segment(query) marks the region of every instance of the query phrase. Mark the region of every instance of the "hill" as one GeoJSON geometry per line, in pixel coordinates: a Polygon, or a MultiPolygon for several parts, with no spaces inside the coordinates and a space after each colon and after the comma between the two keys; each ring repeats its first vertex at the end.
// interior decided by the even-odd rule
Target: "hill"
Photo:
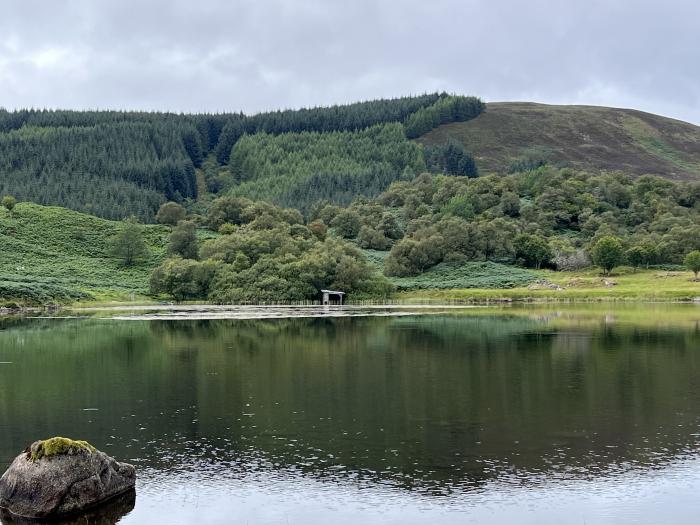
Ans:
{"type": "Polygon", "coordinates": [[[59,301],[95,298],[129,298],[147,293],[150,274],[164,256],[164,249],[170,230],[163,226],[147,225],[142,228],[148,248],[148,256],[133,267],[125,268],[115,259],[108,255],[108,241],[119,229],[120,223],[103,219],[58,207],[47,207],[29,203],[19,203],[11,214],[4,209],[0,209],[0,242],[4,248],[0,252],[0,296],[4,305],[13,302],[42,304],[59,301]]]}
{"type": "Polygon", "coordinates": [[[453,140],[464,145],[474,156],[481,174],[507,172],[514,162],[526,165],[544,160],[552,164],[578,168],[621,171],[631,175],[651,174],[678,180],[700,180],[700,127],[684,122],[635,110],[588,106],[559,106],[520,102],[487,103],[485,112],[473,120],[439,126],[417,140],[426,145],[443,144],[453,140]]]}
{"type": "Polygon", "coordinates": [[[345,105],[269,112],[248,116],[240,113],[180,115],[176,114],[108,111],[58,111],[26,110],[10,112],[0,109],[0,195],[11,194],[21,201],[68,208],[107,219],[118,220],[133,215],[143,222],[153,222],[158,208],[165,201],[181,202],[197,213],[205,213],[207,203],[215,196],[233,195],[298,209],[309,217],[322,202],[347,206],[356,196],[375,197],[396,181],[409,181],[424,171],[465,177],[523,171],[545,164],[588,170],[615,170],[631,175],[653,174],[677,180],[700,180],[700,127],[639,111],[583,106],[553,106],[525,103],[493,103],[486,106],[478,98],[436,93],[417,96],[368,101],[345,105]]]}
{"type": "MultiPolygon", "coordinates": [[[[182,115],[167,113],[100,111],[73,111],[23,110],[10,112],[0,109],[0,195],[9,194],[22,201],[61,206],[110,219],[119,219],[133,215],[144,221],[152,221],[159,205],[166,201],[187,202],[201,197],[201,190],[213,193],[228,187],[218,179],[221,166],[236,172],[236,166],[228,166],[231,153],[241,137],[276,136],[287,134],[313,134],[344,133],[348,136],[375,126],[391,123],[404,127],[409,138],[417,137],[440,124],[473,117],[482,110],[483,102],[471,97],[459,97],[436,93],[418,96],[362,102],[348,105],[269,112],[248,116],[239,113],[182,115]]],[[[361,169],[385,168],[384,163],[366,161],[361,169]]],[[[259,166],[268,171],[272,170],[272,178],[286,176],[275,172],[273,166],[259,166]]],[[[310,172],[303,182],[317,174],[310,172]]],[[[361,184],[356,193],[363,193],[364,188],[361,184]]],[[[345,185],[341,175],[338,186],[345,185]]],[[[257,159],[270,160],[264,154],[257,159]]],[[[274,201],[274,195],[263,195],[274,201]]]]}
{"type": "Polygon", "coordinates": [[[619,290],[636,298],[642,288],[669,290],[667,270],[673,271],[673,293],[663,298],[688,299],[698,286],[679,271],[687,252],[700,248],[700,182],[674,182],[650,175],[636,178],[614,174],[595,174],[547,166],[506,177],[494,175],[475,178],[424,174],[409,181],[397,181],[374,199],[357,198],[347,209],[328,204],[305,220],[299,210],[278,208],[266,202],[231,196],[218,197],[206,208],[206,215],[190,213],[189,221],[174,228],[158,225],[128,225],[141,231],[147,247],[145,255],[128,268],[110,254],[110,239],[126,225],[57,207],[20,203],[11,211],[0,207],[0,305],[64,303],[79,300],[129,300],[146,296],[231,303],[262,303],[316,300],[319,288],[348,290],[350,300],[387,298],[394,289],[405,291],[470,288],[475,292],[461,292],[453,298],[524,298],[557,292],[563,287],[571,291],[561,297],[610,297],[601,287],[616,286],[590,272],[591,258],[598,241],[617,243],[615,264],[657,268],[666,274],[645,272],[645,280],[626,279],[632,287],[619,290]],[[541,272],[542,267],[578,272],[570,278],[541,272]],[[493,293],[493,289],[513,288],[508,294],[493,293]]]}

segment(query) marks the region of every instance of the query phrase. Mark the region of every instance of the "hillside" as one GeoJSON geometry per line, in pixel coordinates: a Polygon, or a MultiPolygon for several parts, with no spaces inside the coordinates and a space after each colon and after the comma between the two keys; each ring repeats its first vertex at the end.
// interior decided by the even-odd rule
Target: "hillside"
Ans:
{"type": "Polygon", "coordinates": [[[0,252],[0,296],[4,304],[16,301],[34,303],[54,302],[58,300],[100,298],[129,298],[147,293],[150,274],[163,257],[169,229],[163,226],[147,225],[142,228],[149,251],[148,257],[133,267],[123,268],[117,260],[107,255],[108,239],[118,231],[120,223],[56,207],[48,207],[27,203],[19,203],[11,215],[4,209],[0,209],[0,242],[3,248],[0,252]]]}
{"type": "Polygon", "coordinates": [[[395,182],[374,199],[358,198],[345,208],[331,205],[316,207],[312,216],[305,219],[299,211],[231,195],[219,197],[175,227],[114,222],[58,207],[19,203],[10,211],[0,207],[0,305],[65,303],[80,300],[122,300],[150,298],[209,301],[219,303],[263,303],[317,300],[319,288],[347,290],[349,300],[387,298],[394,289],[405,291],[449,289],[491,290],[453,296],[457,298],[530,297],[533,289],[541,296],[566,288],[568,297],[611,296],[599,287],[612,287],[591,268],[599,242],[612,243],[613,267],[627,264],[643,268],[653,267],[666,273],[645,273],[645,281],[627,279],[623,297],[639,297],[640,286],[670,291],[666,278],[673,277],[673,292],[663,298],[686,299],[695,297],[696,284],[680,271],[688,252],[700,249],[700,182],[673,182],[659,177],[598,174],[546,166],[508,176],[463,177],[423,174],[413,179],[395,182]],[[132,232],[127,245],[135,245],[141,231],[147,251],[129,267],[110,253],[111,238],[119,232],[132,232]],[[541,267],[578,272],[571,279],[542,273],[541,267]],[[513,289],[512,295],[494,295],[493,289],[513,289]]]}
{"type": "Polygon", "coordinates": [[[487,103],[486,111],[471,121],[443,125],[421,137],[418,141],[426,145],[443,144],[452,139],[464,145],[475,157],[478,167],[482,174],[507,171],[512,162],[518,160],[545,160],[549,163],[585,169],[618,170],[633,175],[651,174],[679,180],[700,180],[700,127],[680,121],[635,110],[587,106],[559,106],[519,102],[487,103]]]}
{"type": "Polygon", "coordinates": [[[375,196],[406,174],[413,175],[426,170],[420,146],[406,139],[402,125],[395,123],[374,126],[365,130],[352,132],[302,133],[290,133],[278,136],[260,134],[242,137],[233,149],[230,161],[231,173],[236,183],[230,190],[232,194],[258,200],[266,200],[277,205],[296,208],[305,212],[315,203],[322,200],[347,205],[358,195],[375,196]]]}
{"type": "MultiPolygon", "coordinates": [[[[235,181],[218,179],[218,168],[225,167],[233,173],[242,170],[228,161],[240,138],[310,133],[324,137],[330,133],[345,133],[348,137],[374,126],[391,123],[402,128],[409,138],[417,137],[441,124],[473,118],[483,109],[483,103],[476,98],[434,93],[419,96],[362,102],[338,106],[267,112],[248,116],[239,113],[219,114],[183,114],[105,111],[22,110],[10,112],[0,109],[0,195],[12,195],[19,200],[61,206],[109,219],[120,219],[133,215],[143,221],[152,222],[159,205],[166,201],[189,202],[201,197],[201,190],[214,193],[230,187],[235,181]]],[[[366,184],[346,180],[358,172],[371,175],[386,170],[386,162],[366,159],[363,165],[334,176],[338,187],[350,187],[352,195],[381,191],[398,177],[396,173],[384,174],[385,183],[377,190],[366,184]]],[[[275,172],[274,151],[264,155],[247,159],[246,169],[257,161],[273,161],[248,177],[258,176],[260,170],[270,172],[271,178],[283,178],[288,174],[275,172]]],[[[305,194],[304,188],[296,188],[294,183],[308,184],[313,177],[328,175],[311,170],[301,177],[297,172],[289,188],[305,194]]],[[[263,194],[268,200],[279,201],[274,194],[263,194]]],[[[396,167],[400,175],[405,165],[399,162],[396,167]]]]}

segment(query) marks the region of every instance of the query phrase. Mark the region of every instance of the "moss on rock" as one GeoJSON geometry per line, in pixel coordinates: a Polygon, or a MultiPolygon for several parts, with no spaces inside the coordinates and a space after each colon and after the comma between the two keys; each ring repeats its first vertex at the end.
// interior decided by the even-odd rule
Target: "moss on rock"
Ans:
{"type": "Polygon", "coordinates": [[[92,453],[96,451],[94,447],[86,441],[74,440],[62,437],[55,437],[45,440],[34,442],[27,451],[28,458],[32,461],[37,461],[43,458],[50,458],[55,456],[68,455],[76,455],[86,453],[92,453]]]}

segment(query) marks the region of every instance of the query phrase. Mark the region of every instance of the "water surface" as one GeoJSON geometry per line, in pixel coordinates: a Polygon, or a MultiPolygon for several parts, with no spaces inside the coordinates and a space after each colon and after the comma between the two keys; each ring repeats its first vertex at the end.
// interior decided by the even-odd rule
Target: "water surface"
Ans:
{"type": "Polygon", "coordinates": [[[156,312],[119,313],[119,319],[5,319],[0,329],[0,465],[2,469],[33,440],[59,434],[86,439],[116,458],[136,464],[139,476],[137,501],[88,519],[129,524],[186,523],[342,524],[347,523],[694,523],[700,511],[700,306],[639,306],[431,311],[421,316],[403,308],[396,317],[383,310],[354,317],[317,316],[265,319],[186,319],[156,312]]]}

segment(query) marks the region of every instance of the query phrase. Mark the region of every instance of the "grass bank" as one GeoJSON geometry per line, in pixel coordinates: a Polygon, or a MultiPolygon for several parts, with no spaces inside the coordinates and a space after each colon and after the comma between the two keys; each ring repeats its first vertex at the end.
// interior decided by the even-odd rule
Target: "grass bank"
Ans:
{"type": "Polygon", "coordinates": [[[0,295],[3,305],[28,305],[82,301],[128,301],[143,299],[148,287],[148,281],[151,271],[163,258],[169,232],[168,228],[157,225],[144,226],[143,231],[148,250],[147,256],[132,267],[126,268],[108,254],[108,241],[119,229],[120,223],[99,218],[58,207],[50,207],[20,202],[11,213],[0,208],[0,238],[3,248],[0,252],[0,295]]]}
{"type": "Polygon", "coordinates": [[[579,272],[568,272],[540,271],[534,272],[539,278],[530,284],[506,289],[478,288],[429,289],[401,291],[396,294],[396,300],[403,302],[468,302],[472,303],[489,302],[601,302],[612,301],[649,302],[700,301],[700,283],[692,280],[693,276],[692,272],[659,270],[654,269],[634,271],[628,268],[621,268],[609,276],[602,276],[599,270],[595,269],[579,272]]]}

